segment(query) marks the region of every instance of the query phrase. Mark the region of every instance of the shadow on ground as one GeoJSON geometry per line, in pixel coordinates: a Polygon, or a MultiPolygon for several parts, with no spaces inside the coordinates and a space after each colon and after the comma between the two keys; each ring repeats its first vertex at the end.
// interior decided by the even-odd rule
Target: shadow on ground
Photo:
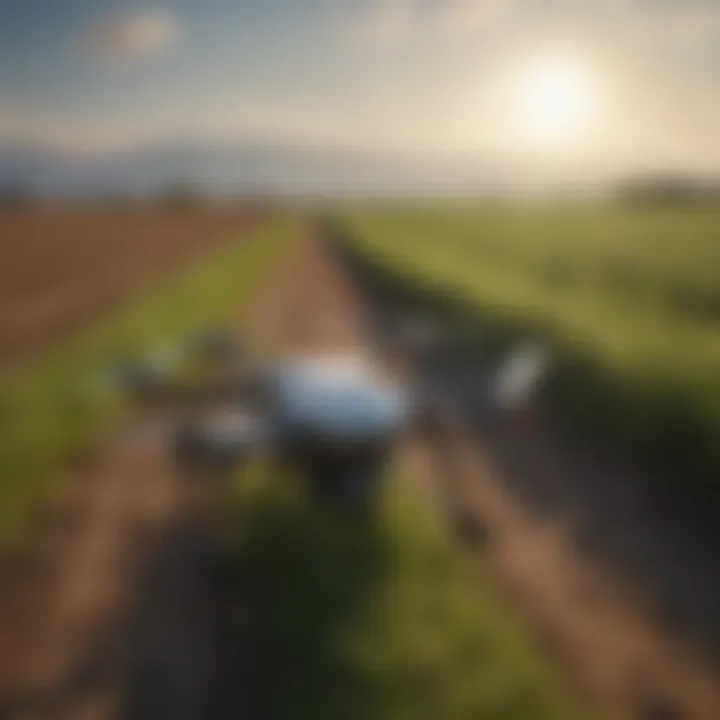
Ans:
{"type": "Polygon", "coordinates": [[[280,499],[276,496],[253,502],[244,515],[240,550],[236,558],[236,571],[245,585],[245,593],[256,613],[255,635],[253,643],[260,717],[278,720],[285,718],[316,720],[343,718],[349,720],[372,717],[373,694],[367,692],[366,679],[352,655],[352,633],[363,620],[371,621],[372,605],[390,572],[390,539],[381,522],[311,506],[297,498],[280,499]]]}

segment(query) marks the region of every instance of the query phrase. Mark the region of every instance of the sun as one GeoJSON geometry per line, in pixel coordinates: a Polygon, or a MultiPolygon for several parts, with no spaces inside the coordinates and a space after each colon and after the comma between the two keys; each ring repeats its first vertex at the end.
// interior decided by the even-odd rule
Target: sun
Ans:
{"type": "Polygon", "coordinates": [[[545,143],[568,142],[576,139],[589,129],[597,113],[598,105],[598,86],[590,70],[577,61],[561,58],[539,61],[522,71],[517,88],[517,114],[521,132],[531,140],[545,143]]]}

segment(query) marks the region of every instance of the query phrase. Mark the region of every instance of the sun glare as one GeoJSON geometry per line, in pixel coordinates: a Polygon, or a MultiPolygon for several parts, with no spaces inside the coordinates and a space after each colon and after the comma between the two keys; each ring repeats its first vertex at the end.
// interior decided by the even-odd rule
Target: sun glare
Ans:
{"type": "Polygon", "coordinates": [[[589,127],[597,111],[598,99],[598,88],[591,73],[582,64],[563,59],[553,59],[538,63],[526,69],[522,75],[518,87],[518,112],[520,129],[528,138],[545,143],[567,142],[581,136],[589,127]]]}

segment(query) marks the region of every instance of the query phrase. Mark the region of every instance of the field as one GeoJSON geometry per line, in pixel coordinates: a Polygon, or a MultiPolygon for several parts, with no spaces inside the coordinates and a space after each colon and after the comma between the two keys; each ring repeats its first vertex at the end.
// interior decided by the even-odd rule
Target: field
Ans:
{"type": "Polygon", "coordinates": [[[498,717],[574,718],[559,679],[491,594],[425,497],[417,493],[412,480],[393,482],[376,522],[358,523],[310,505],[283,469],[233,476],[187,478],[172,464],[164,444],[142,439],[158,419],[138,413],[116,434],[111,429],[121,397],[86,397],[87,382],[118,359],[173,343],[194,328],[220,321],[243,327],[259,346],[321,350],[356,341],[360,317],[341,270],[312,240],[283,260],[291,239],[312,233],[297,219],[281,218],[267,221],[186,273],[165,281],[6,377],[0,389],[4,417],[11,428],[0,446],[0,462],[7,473],[1,500],[3,541],[18,529],[56,476],[70,487],[70,504],[34,546],[42,551],[20,575],[0,571],[9,589],[0,603],[0,703],[18,713],[49,709],[72,718],[91,701],[119,700],[123,717],[171,716],[172,709],[202,703],[243,714],[257,701],[267,717],[445,718],[498,717]],[[70,461],[75,448],[93,437],[99,425],[109,431],[99,442],[98,459],[78,472],[70,461]],[[97,664],[97,644],[115,649],[100,661],[108,667],[77,687],[63,683],[97,664]],[[203,554],[222,528],[227,529],[219,567],[203,554]],[[261,281],[280,260],[286,272],[265,287],[261,281]],[[252,632],[242,632],[248,612],[253,615],[252,632]]]}
{"type": "Polygon", "coordinates": [[[16,362],[52,345],[91,321],[99,319],[125,299],[224,244],[251,222],[250,212],[241,210],[181,212],[149,208],[145,210],[49,209],[36,211],[0,211],[0,366],[16,362]]]}
{"type": "Polygon", "coordinates": [[[45,229],[44,244],[54,244],[50,217],[12,219],[19,248],[14,261],[17,272],[24,266],[24,299],[19,294],[13,301],[16,314],[24,305],[47,304],[51,314],[27,326],[38,342],[49,345],[54,331],[64,331],[53,347],[6,373],[0,380],[0,418],[5,429],[0,442],[0,464],[4,478],[0,500],[0,545],[6,544],[25,528],[29,515],[46,494],[50,482],[69,460],[101,431],[122,405],[120,395],[112,389],[112,368],[126,360],[156,352],[173,354],[184,334],[225,318],[240,309],[291,231],[292,223],[277,222],[244,233],[245,219],[221,214],[204,216],[162,215],[120,217],[68,216],[59,237],[55,262],[45,262],[40,233],[35,235],[35,246],[24,246],[18,226],[45,229]],[[53,282],[33,290],[32,251],[41,259],[38,271],[54,276],[53,282]],[[53,303],[67,294],[77,302],[77,314],[53,303]],[[109,287],[113,293],[112,304],[118,305],[119,294],[127,300],[111,311],[101,303],[109,287]],[[103,312],[102,320],[73,333],[69,328],[103,312]],[[181,272],[177,266],[195,256],[194,266],[181,272]],[[72,236],[71,229],[83,229],[78,238],[72,236]],[[200,261],[202,252],[211,256],[200,261]]]}
{"type": "MultiPolygon", "coordinates": [[[[268,217],[249,228],[241,218],[182,215],[136,216],[107,230],[118,269],[76,246],[88,297],[116,281],[120,298],[90,314],[66,315],[55,339],[16,345],[18,359],[0,381],[0,419],[7,429],[0,441],[0,550],[20,540],[20,564],[0,563],[0,575],[8,588],[0,603],[0,705],[26,714],[47,708],[66,717],[87,716],[87,699],[110,703],[93,715],[139,717],[173,714],[171,708],[188,707],[191,717],[205,717],[200,708],[277,718],[572,718],[607,712],[608,716],[714,718],[720,702],[713,669],[650,612],[650,603],[579,548],[561,516],[538,521],[518,496],[492,441],[507,439],[510,456],[528,461],[522,478],[534,484],[533,468],[554,475],[552,452],[536,464],[533,439],[512,433],[476,438],[477,427],[439,417],[435,430],[406,438],[389,470],[385,496],[370,522],[310,504],[291,468],[265,460],[236,473],[181,469],[163,439],[177,421],[178,407],[130,407],[110,380],[114,366],[130,357],[163,357],[183,373],[182,342],[189,332],[218,323],[239,329],[252,348],[281,353],[368,349],[383,363],[382,319],[401,297],[362,277],[352,259],[369,260],[379,279],[433,311],[446,314],[465,334],[462,363],[497,359],[519,338],[535,337],[553,351],[553,369],[545,390],[548,409],[617,447],[643,448],[650,457],[683,461],[703,488],[712,471],[717,395],[717,217],[699,213],[580,207],[549,208],[455,205],[373,207],[357,204],[341,213],[341,227],[353,241],[338,245],[300,213],[268,217]],[[158,250],[156,270],[142,275],[143,244],[154,242],[138,228],[157,222],[187,238],[187,254],[173,257],[169,235],[158,250]],[[142,238],[125,259],[117,245],[130,227],[142,238]],[[61,486],[67,489],[34,526],[32,513],[61,486]],[[459,510],[481,530],[470,540],[457,525],[459,510]],[[89,673],[88,688],[67,681],[89,673]],[[194,227],[206,241],[182,235],[194,227]]],[[[658,545],[651,543],[652,566],[667,567],[674,590],[685,583],[658,545]]],[[[436,388],[451,388],[452,373],[437,366],[436,388]]],[[[76,265],[58,263],[58,293],[76,265]]],[[[633,539],[645,529],[619,518],[613,536],[627,523],[633,539]]],[[[419,365],[409,362],[410,379],[424,380],[419,365]]],[[[568,472],[575,484],[590,483],[588,475],[568,472]]],[[[451,415],[461,406],[446,392],[451,415]]],[[[35,267],[28,253],[26,277],[35,267]]]]}
{"type": "Polygon", "coordinates": [[[410,287],[426,289],[456,311],[485,354],[502,353],[518,338],[536,338],[553,352],[553,368],[546,389],[547,404],[570,426],[588,431],[597,439],[670,474],[670,487],[681,477],[685,487],[717,490],[720,460],[720,215],[712,208],[644,208],[613,206],[482,206],[467,204],[437,204],[433,207],[365,207],[347,210],[341,222],[358,247],[410,287]]]}

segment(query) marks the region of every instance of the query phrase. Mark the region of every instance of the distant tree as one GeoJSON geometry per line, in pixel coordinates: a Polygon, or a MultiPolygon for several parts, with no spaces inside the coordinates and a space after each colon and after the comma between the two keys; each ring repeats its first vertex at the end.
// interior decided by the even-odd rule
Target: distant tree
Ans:
{"type": "Polygon", "coordinates": [[[623,200],[635,203],[682,203],[700,201],[720,200],[720,183],[695,178],[688,176],[668,174],[658,174],[634,178],[621,185],[618,195],[623,200]]]}
{"type": "Polygon", "coordinates": [[[244,193],[237,196],[236,201],[237,205],[253,215],[261,216],[269,214],[276,210],[279,204],[277,199],[271,191],[256,190],[244,193]]]}
{"type": "Polygon", "coordinates": [[[36,200],[36,196],[29,186],[18,184],[9,184],[0,186],[0,209],[22,209],[32,206],[36,200]]]}
{"type": "Polygon", "coordinates": [[[187,180],[179,180],[171,183],[161,190],[160,197],[160,204],[164,207],[175,209],[191,209],[199,207],[203,204],[203,194],[199,186],[194,182],[187,180]]]}
{"type": "Polygon", "coordinates": [[[100,208],[116,210],[128,210],[136,207],[140,204],[137,198],[134,198],[127,194],[120,192],[110,192],[95,198],[95,204],[100,208]]]}

